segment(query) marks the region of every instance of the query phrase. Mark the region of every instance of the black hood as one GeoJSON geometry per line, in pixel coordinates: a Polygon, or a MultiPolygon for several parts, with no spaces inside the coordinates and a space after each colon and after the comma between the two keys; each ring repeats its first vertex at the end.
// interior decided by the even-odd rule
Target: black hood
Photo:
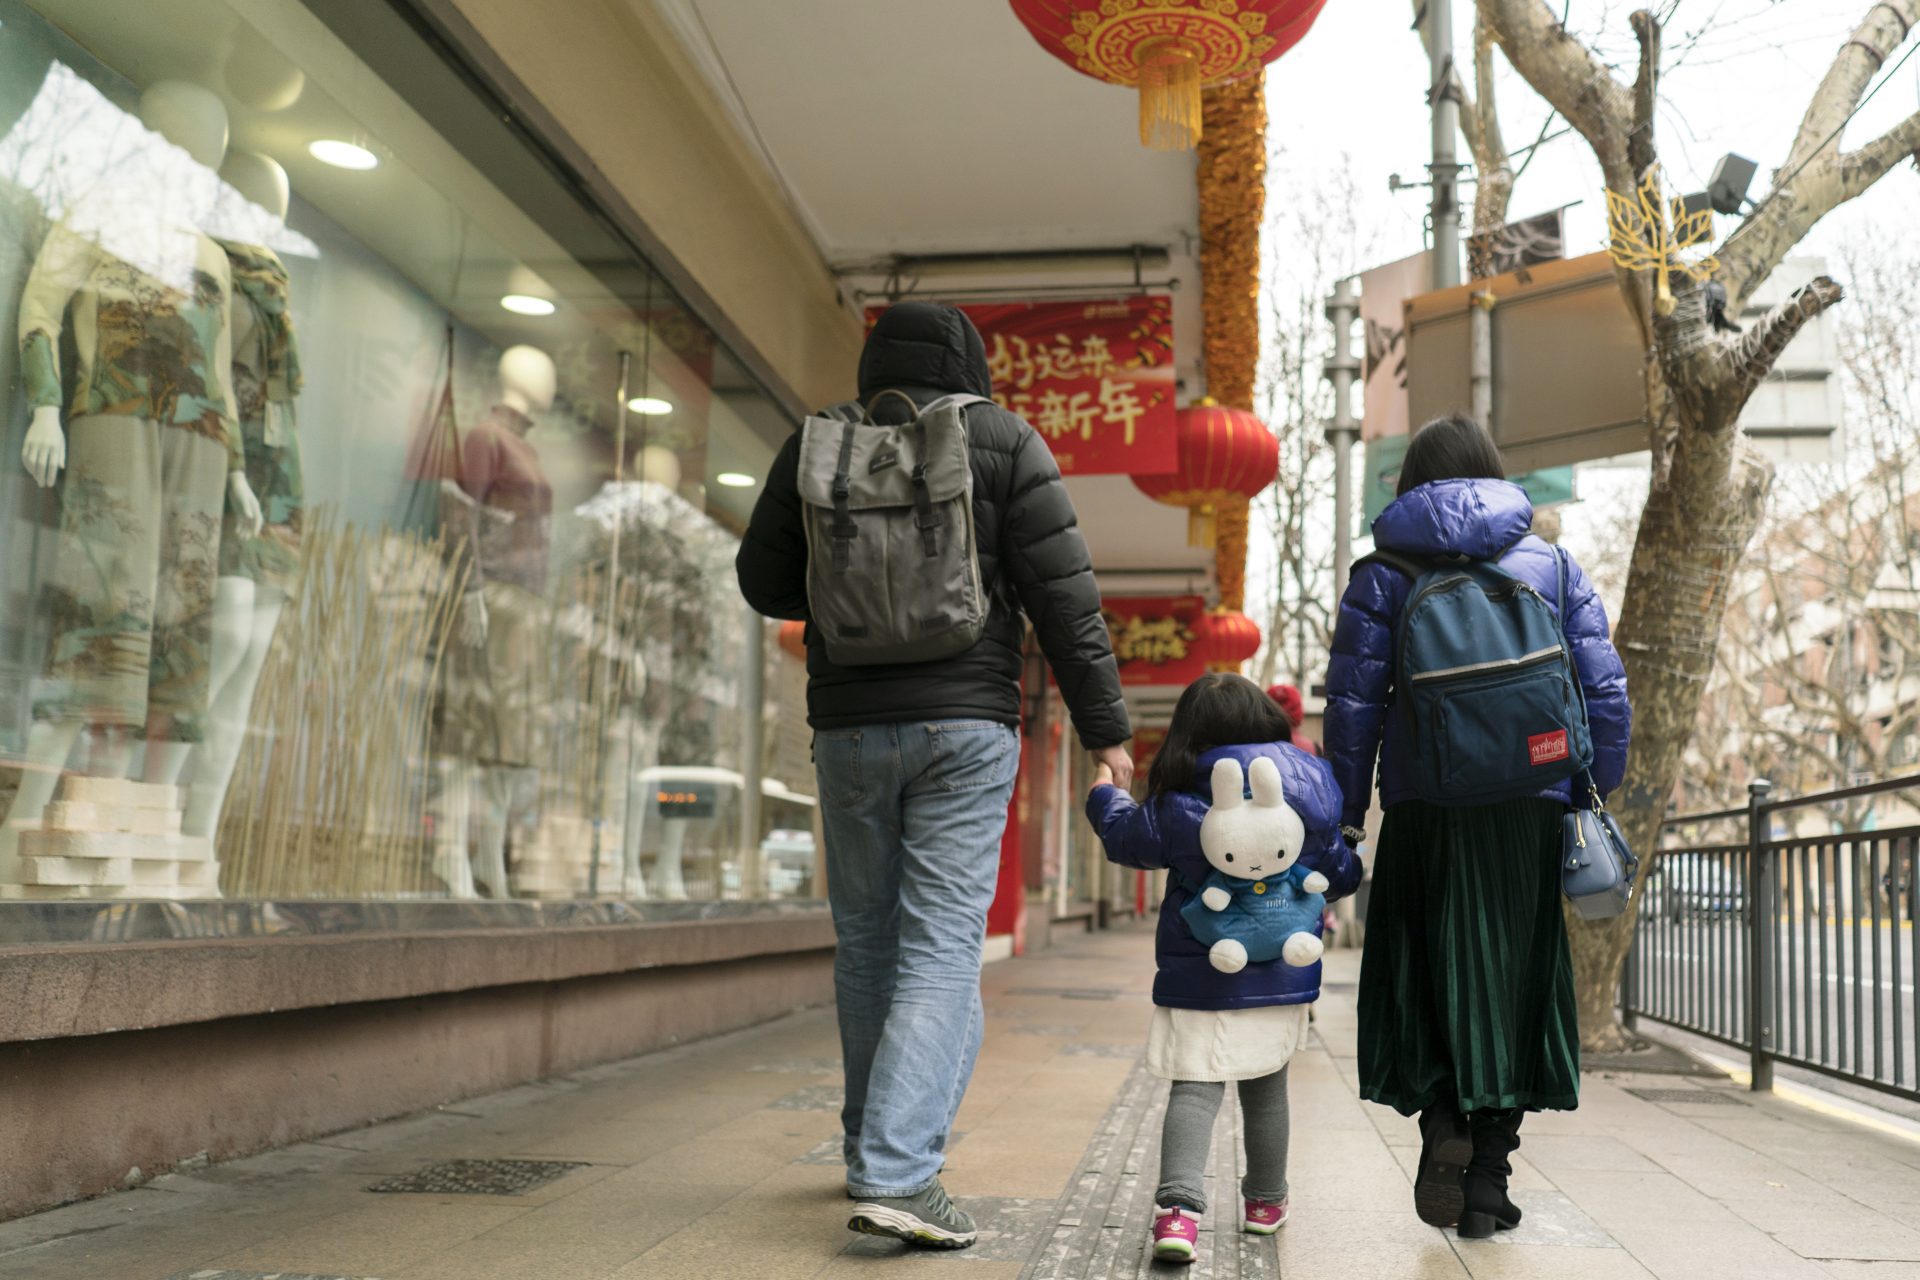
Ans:
{"type": "Polygon", "coordinates": [[[880,317],[866,341],[859,365],[859,395],[864,402],[887,388],[927,390],[946,394],[967,393],[991,398],[991,382],[983,339],[971,321],[957,308],[942,304],[907,302],[893,306],[880,317]]]}

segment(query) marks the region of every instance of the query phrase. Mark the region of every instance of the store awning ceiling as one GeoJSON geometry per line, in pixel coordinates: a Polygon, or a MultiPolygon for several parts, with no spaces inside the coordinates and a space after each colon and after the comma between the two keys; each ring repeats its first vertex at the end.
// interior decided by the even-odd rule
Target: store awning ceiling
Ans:
{"type": "MultiPolygon", "coordinates": [[[[624,0],[654,7],[667,18],[750,154],[754,154],[852,291],[883,287],[886,261],[902,255],[958,255],[1156,246],[1168,253],[1143,279],[1180,282],[1174,293],[1178,374],[1197,395],[1200,341],[1195,158],[1191,153],[1152,152],[1139,146],[1131,92],[1062,71],[1003,2],[984,0],[624,0]]],[[[1069,479],[1096,563],[1103,573],[1205,575],[1212,553],[1186,546],[1184,515],[1146,500],[1121,476],[1069,479]]],[[[934,293],[1043,287],[1128,293],[1134,269],[1118,258],[1110,262],[957,265],[920,274],[919,286],[934,293]]]]}

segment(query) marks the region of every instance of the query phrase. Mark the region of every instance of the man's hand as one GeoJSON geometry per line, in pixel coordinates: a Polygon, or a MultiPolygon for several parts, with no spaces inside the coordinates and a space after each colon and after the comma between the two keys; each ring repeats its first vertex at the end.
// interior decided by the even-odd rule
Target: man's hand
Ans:
{"type": "Polygon", "coordinates": [[[1115,785],[1124,791],[1130,789],[1134,775],[1134,763],[1124,746],[1116,745],[1098,749],[1092,753],[1096,764],[1096,785],[1105,784],[1115,785]]]}

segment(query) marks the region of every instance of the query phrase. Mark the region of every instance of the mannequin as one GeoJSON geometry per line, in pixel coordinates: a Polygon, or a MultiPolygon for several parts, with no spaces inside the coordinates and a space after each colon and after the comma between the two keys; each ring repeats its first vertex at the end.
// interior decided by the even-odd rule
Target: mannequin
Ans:
{"type": "MultiPolygon", "coordinates": [[[[126,779],[139,735],[170,742],[197,736],[206,707],[205,664],[211,600],[204,597],[223,505],[242,527],[257,532],[262,513],[245,475],[227,370],[231,337],[231,274],[221,248],[169,210],[179,202],[155,191],[149,208],[175,224],[150,229],[158,262],[135,265],[67,226],[55,227],[37,258],[19,307],[22,366],[33,410],[21,461],[38,485],[50,488],[66,469],[59,545],[51,585],[56,604],[49,674],[69,692],[60,704],[37,708],[19,791],[0,828],[0,881],[18,880],[21,833],[37,828],[85,731],[84,775],[126,779]],[[78,365],[64,381],[60,366],[63,333],[70,334],[78,365]]],[[[227,121],[218,97],[195,85],[160,81],[142,97],[142,117],[165,139],[202,163],[217,162],[226,145],[227,121]]]]}
{"type": "MultiPolygon", "coordinates": [[[[189,836],[212,839],[244,738],[254,693],[274,635],[298,572],[303,493],[293,404],[301,382],[297,342],[290,323],[286,270],[269,248],[223,241],[234,280],[232,377],[250,486],[264,505],[264,526],[255,537],[229,512],[221,542],[220,573],[215,589],[209,668],[210,703],[205,739],[193,749],[184,776],[189,788],[182,829],[189,836]]],[[[229,155],[220,172],[230,185],[279,225],[284,223],[291,199],[287,175],[277,162],[259,153],[237,151],[229,155]]],[[[161,764],[149,747],[149,780],[170,781],[183,776],[170,760],[161,764]]]]}
{"type": "MultiPolygon", "coordinates": [[[[462,619],[461,638],[468,652],[456,659],[449,682],[463,694],[464,740],[450,744],[468,788],[473,887],[493,897],[506,895],[505,847],[510,828],[528,832],[528,819],[537,806],[542,717],[546,712],[547,582],[553,494],[537,454],[525,439],[534,415],[549,412],[557,395],[557,371],[550,355],[523,344],[504,351],[499,361],[500,399],[462,444],[462,488],[481,509],[477,562],[462,619]]],[[[451,892],[461,893],[466,879],[442,854],[437,870],[451,892]]],[[[468,843],[457,838],[455,851],[468,843]]]]}

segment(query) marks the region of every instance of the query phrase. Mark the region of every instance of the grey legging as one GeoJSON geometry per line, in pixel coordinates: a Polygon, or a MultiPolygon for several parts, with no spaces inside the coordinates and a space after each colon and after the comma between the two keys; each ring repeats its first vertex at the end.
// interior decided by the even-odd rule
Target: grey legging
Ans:
{"type": "MultiPolygon", "coordinates": [[[[1181,1206],[1198,1215],[1207,1212],[1202,1179],[1210,1150],[1212,1133],[1225,1088],[1221,1082],[1173,1082],[1163,1125],[1159,1189],[1155,1201],[1161,1207],[1181,1206]]],[[[1286,1175],[1290,1130],[1286,1067],[1273,1074],[1238,1082],[1248,1171],[1241,1187],[1243,1197],[1277,1203],[1289,1192],[1286,1175]]]]}

